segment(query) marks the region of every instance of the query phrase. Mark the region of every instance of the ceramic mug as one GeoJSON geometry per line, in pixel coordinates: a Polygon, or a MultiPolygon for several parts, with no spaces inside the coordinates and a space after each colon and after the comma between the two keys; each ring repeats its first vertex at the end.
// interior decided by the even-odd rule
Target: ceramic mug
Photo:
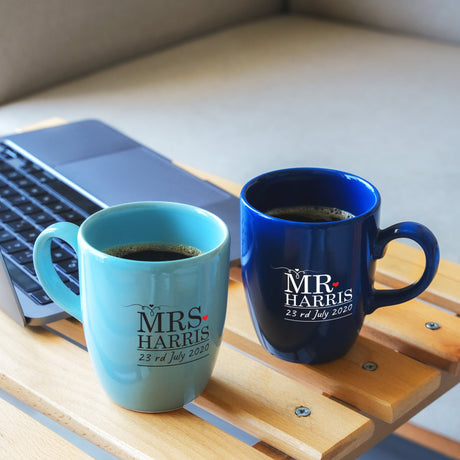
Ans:
{"type": "Polygon", "coordinates": [[[380,307],[404,302],[420,294],[431,282],[436,272],[439,260],[438,243],[430,230],[420,224],[412,222],[399,223],[383,230],[379,229],[380,195],[376,188],[364,179],[342,171],[312,168],[295,168],[266,173],[248,182],[241,192],[242,276],[254,325],[261,343],[272,354],[287,361],[312,364],[334,360],[347,353],[357,338],[365,316],[380,307]],[[383,256],[386,245],[395,238],[410,238],[420,245],[426,255],[426,263],[422,277],[412,285],[393,290],[378,290],[373,287],[376,260],[383,256]],[[300,217],[295,212],[304,213],[300,217]]]}
{"type": "Polygon", "coordinates": [[[203,391],[212,373],[221,341],[226,311],[229,263],[229,232],[223,221],[213,214],[196,207],[171,202],[138,202],[106,208],[88,217],[80,227],[67,222],[55,223],[43,231],[36,240],[34,251],[34,264],[39,279],[48,295],[67,312],[82,322],[88,349],[93,366],[104,390],[113,401],[126,408],[144,412],[159,412],[177,409],[192,401],[203,391]],[[107,248],[146,242],[152,242],[171,245],[184,245],[197,249],[200,254],[178,260],[160,261],[131,260],[104,252],[107,248]],[[53,238],[58,238],[69,244],[78,255],[80,295],[74,293],[62,283],[51,261],[50,245],[53,238]]]}

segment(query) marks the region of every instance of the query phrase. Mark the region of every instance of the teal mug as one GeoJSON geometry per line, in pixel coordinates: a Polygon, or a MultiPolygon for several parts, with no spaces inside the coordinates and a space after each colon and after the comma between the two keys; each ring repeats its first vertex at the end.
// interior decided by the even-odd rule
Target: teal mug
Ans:
{"type": "Polygon", "coordinates": [[[182,407],[200,395],[206,386],[212,373],[221,341],[226,312],[229,266],[229,233],[225,224],[216,216],[202,209],[184,204],[165,202],[137,202],[106,208],[88,217],[80,227],[68,222],[55,223],[44,230],[37,238],[34,249],[34,264],[39,279],[48,295],[67,312],[82,322],[92,364],[104,390],[113,401],[128,409],[144,412],[160,412],[173,410],[182,407]],[[50,247],[54,237],[66,241],[75,251],[78,257],[80,294],[75,294],[61,280],[53,264],[50,247]],[[173,249],[181,255],[170,254],[173,249]]]}

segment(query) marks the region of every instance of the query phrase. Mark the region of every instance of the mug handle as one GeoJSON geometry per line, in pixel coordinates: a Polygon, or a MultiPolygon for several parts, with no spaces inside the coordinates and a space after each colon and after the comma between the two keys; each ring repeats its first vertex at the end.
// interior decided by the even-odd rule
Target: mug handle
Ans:
{"type": "Polygon", "coordinates": [[[438,267],[440,255],[437,241],[433,233],[423,225],[415,222],[402,222],[379,231],[374,246],[373,255],[374,259],[382,258],[387,244],[391,241],[398,238],[407,238],[416,242],[423,250],[425,254],[426,262],[424,272],[418,281],[408,286],[398,289],[380,290],[372,289],[371,298],[367,310],[367,314],[371,313],[380,307],[398,304],[405,302],[417,296],[427,288],[435,276],[438,267]]]}
{"type": "Polygon", "coordinates": [[[51,246],[52,238],[57,238],[61,239],[71,246],[78,255],[78,244],[77,237],[79,228],[77,225],[67,222],[59,222],[51,225],[41,232],[37,238],[34,245],[33,255],[34,267],[40,282],[50,298],[67,312],[82,323],[82,313],[81,309],[80,296],[74,293],[71,289],[66,286],[58,275],[52,261],[51,254],[51,246]]]}

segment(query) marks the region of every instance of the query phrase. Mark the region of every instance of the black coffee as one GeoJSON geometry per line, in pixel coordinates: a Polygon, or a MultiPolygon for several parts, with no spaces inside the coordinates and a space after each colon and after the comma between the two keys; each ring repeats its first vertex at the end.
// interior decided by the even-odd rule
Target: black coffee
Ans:
{"type": "Polygon", "coordinates": [[[186,259],[200,254],[199,250],[190,246],[179,244],[151,243],[137,243],[135,244],[126,244],[112,247],[104,250],[104,252],[110,255],[126,259],[141,261],[169,261],[186,259]]]}
{"type": "Polygon", "coordinates": [[[266,214],[279,218],[299,222],[316,223],[327,222],[331,222],[345,220],[354,217],[354,215],[346,211],[337,208],[324,206],[294,206],[290,207],[281,207],[272,209],[266,212],[266,214]]]}

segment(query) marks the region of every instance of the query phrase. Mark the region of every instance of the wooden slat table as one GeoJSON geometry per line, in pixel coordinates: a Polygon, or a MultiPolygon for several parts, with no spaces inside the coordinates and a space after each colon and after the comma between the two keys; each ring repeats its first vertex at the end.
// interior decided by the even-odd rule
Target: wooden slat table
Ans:
{"type": "MultiPolygon", "coordinates": [[[[359,339],[351,351],[344,357],[332,363],[310,366],[288,363],[270,356],[259,344],[250,319],[239,268],[232,268],[229,284],[229,300],[224,340],[213,376],[206,390],[194,403],[195,407],[248,433],[259,441],[249,445],[186,409],[164,414],[141,414],[122,409],[110,401],[101,388],[91,366],[81,326],[76,320],[63,320],[42,328],[22,328],[0,312],[0,388],[118,458],[200,458],[354,458],[369,449],[460,381],[460,319],[456,314],[460,313],[460,266],[442,260],[437,277],[421,300],[414,300],[403,305],[381,309],[367,318],[359,339]],[[307,407],[312,413],[303,417],[296,415],[296,408],[307,407]],[[426,322],[438,322],[441,327],[437,330],[426,329],[426,322]],[[365,370],[363,363],[376,363],[376,371],[365,370]]],[[[0,458],[87,458],[84,453],[5,401],[0,400],[0,458]]],[[[394,241],[378,266],[377,280],[384,286],[397,287],[416,278],[423,260],[418,250],[394,241]]],[[[240,192],[239,185],[193,170],[197,174],[236,194],[240,192]]],[[[448,454],[460,459],[460,446],[451,440],[448,454]]]]}

